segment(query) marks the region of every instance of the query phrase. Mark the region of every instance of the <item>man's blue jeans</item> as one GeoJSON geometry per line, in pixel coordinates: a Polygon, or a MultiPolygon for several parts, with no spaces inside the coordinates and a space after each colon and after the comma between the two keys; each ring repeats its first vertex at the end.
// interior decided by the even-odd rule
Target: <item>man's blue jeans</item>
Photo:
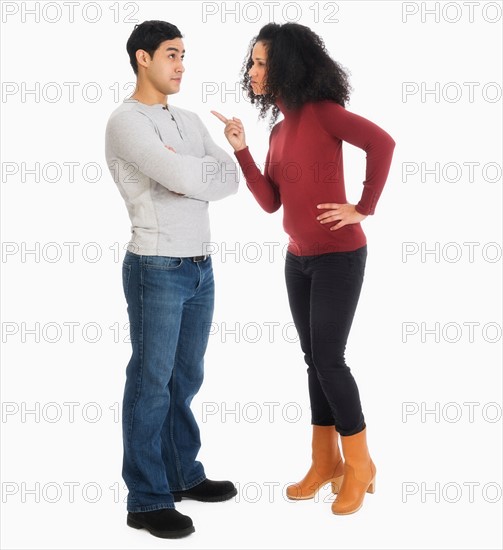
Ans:
{"type": "Polygon", "coordinates": [[[190,407],[191,402],[203,382],[203,358],[207,346],[214,305],[214,283],[211,258],[197,262],[189,258],[138,255],[128,251],[125,255],[123,265],[123,284],[130,324],[132,355],[127,367],[123,404],[123,437],[124,453],[122,474],[129,490],[127,508],[131,512],[142,512],[175,507],[171,491],[188,490],[206,479],[203,465],[195,459],[201,446],[199,429],[190,407]]]}

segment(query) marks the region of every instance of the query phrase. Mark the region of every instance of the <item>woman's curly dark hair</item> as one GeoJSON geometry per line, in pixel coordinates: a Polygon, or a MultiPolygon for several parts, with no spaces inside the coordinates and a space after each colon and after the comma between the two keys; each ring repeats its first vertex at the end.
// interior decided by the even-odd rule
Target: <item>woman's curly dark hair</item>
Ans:
{"type": "Polygon", "coordinates": [[[242,76],[241,85],[253,104],[258,104],[260,109],[259,118],[264,118],[271,106],[272,112],[269,126],[272,127],[278,118],[279,111],[274,99],[279,96],[288,109],[296,108],[309,101],[332,100],[345,107],[352,89],[348,80],[348,71],[330,57],[321,38],[308,27],[295,23],[276,24],[268,23],[260,29],[259,34],[251,40],[248,52],[241,71],[242,76]],[[266,83],[263,96],[254,94],[250,83],[251,79],[248,73],[253,64],[252,57],[253,46],[258,42],[263,42],[267,50],[266,83]]]}

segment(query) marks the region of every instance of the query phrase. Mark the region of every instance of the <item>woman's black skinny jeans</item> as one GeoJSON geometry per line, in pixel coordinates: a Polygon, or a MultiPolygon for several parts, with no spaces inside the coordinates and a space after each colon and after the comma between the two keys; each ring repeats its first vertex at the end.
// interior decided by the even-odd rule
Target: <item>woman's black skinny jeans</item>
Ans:
{"type": "Polygon", "coordinates": [[[290,307],[307,365],[308,381],[312,420],[312,424],[324,426],[334,425],[339,433],[344,436],[356,434],[365,428],[358,388],[350,369],[345,362],[345,348],[363,282],[367,251],[366,245],[354,251],[329,253],[313,256],[297,256],[287,251],[285,266],[285,276],[290,307]]]}

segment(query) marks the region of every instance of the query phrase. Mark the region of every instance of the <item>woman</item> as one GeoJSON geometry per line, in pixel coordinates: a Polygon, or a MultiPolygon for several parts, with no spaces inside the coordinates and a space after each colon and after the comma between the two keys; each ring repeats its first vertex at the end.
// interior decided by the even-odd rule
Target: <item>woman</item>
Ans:
{"type": "Polygon", "coordinates": [[[367,449],[366,427],[356,383],[344,357],[345,347],[362,285],[367,252],[366,241],[360,222],[373,213],[389,172],[395,142],[386,132],[368,120],[349,112],[344,108],[350,89],[345,71],[328,54],[321,38],[305,26],[293,23],[280,24],[268,23],[252,41],[243,72],[243,85],[253,104],[259,105],[261,118],[272,107],[271,127],[281,112],[285,118],[273,126],[263,176],[256,165],[246,144],[244,128],[240,120],[213,112],[225,125],[225,134],[243,171],[248,187],[262,208],[271,213],[284,206],[284,230],[289,236],[285,273],[289,303],[308,369],[308,384],[312,416],[312,464],[305,477],[299,482],[286,488],[290,499],[312,499],[320,488],[330,482],[337,496],[331,507],[334,514],[350,514],[360,509],[366,492],[374,493],[376,469],[367,449]],[[342,141],[347,141],[367,152],[366,176],[360,201],[355,206],[346,201],[342,156],[342,141]],[[338,435],[340,433],[344,462],[339,449],[338,435]]]}

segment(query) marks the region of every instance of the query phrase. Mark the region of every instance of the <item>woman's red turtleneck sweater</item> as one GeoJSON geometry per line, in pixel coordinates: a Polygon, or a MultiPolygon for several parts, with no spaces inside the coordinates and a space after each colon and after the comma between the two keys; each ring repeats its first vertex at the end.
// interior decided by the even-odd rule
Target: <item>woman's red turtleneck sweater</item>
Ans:
{"type": "Polygon", "coordinates": [[[243,171],[248,187],[262,208],[269,213],[275,212],[282,204],[284,209],[283,226],[289,237],[288,250],[295,255],[306,256],[355,250],[366,244],[366,238],[360,223],[347,225],[335,231],[329,230],[335,223],[321,224],[316,218],[324,211],[317,208],[320,203],[347,203],[344,179],[342,145],[343,140],[362,149],[367,153],[366,174],[361,198],[356,207],[357,212],[366,215],[373,214],[388,175],[395,143],[389,134],[372,122],[348,111],[336,102],[328,100],[307,103],[296,109],[288,110],[279,99],[276,103],[284,117],[271,131],[263,176],[247,147],[234,153],[243,171]]]}

